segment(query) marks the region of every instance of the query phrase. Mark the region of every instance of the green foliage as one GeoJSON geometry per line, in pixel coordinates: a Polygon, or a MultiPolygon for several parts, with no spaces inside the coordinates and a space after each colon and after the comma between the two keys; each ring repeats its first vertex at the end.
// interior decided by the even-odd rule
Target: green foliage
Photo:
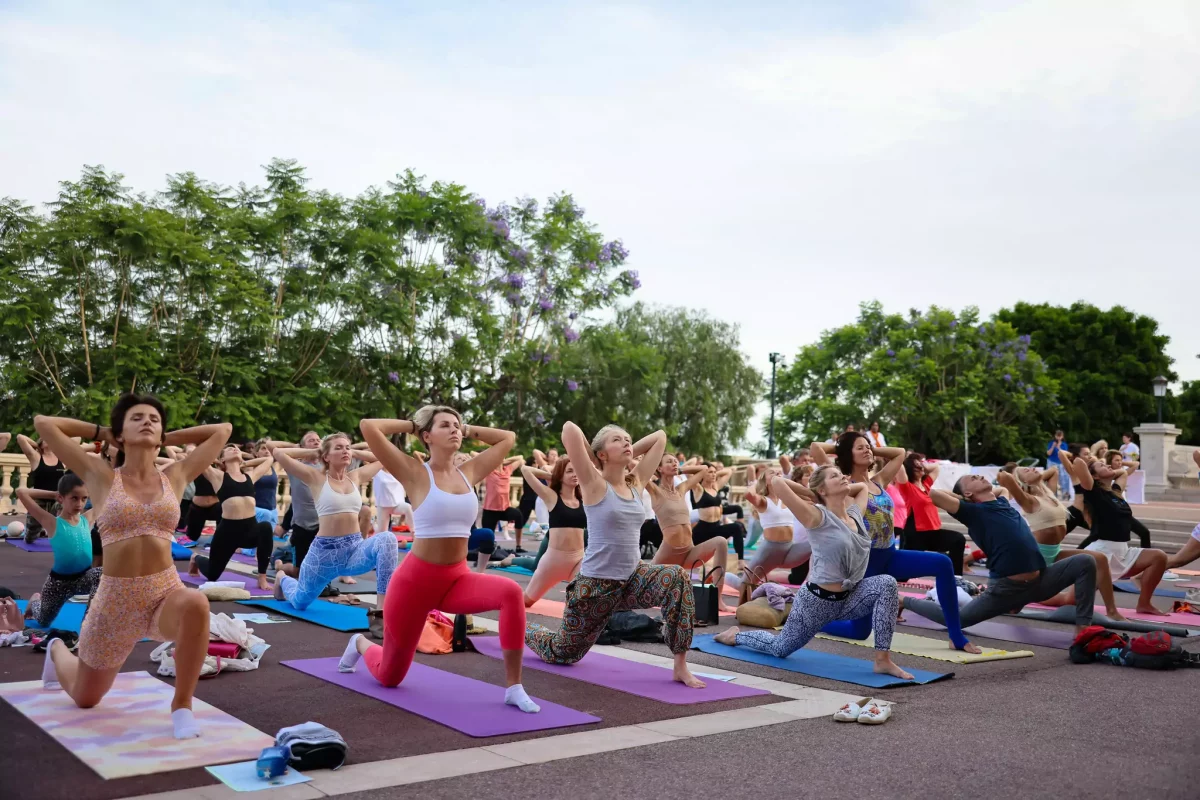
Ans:
{"type": "Polygon", "coordinates": [[[963,458],[963,413],[967,414],[972,461],[983,463],[1021,457],[1039,450],[1043,433],[1041,421],[1052,413],[1057,385],[1028,341],[1006,322],[980,323],[975,307],[958,314],[934,307],[923,313],[913,309],[908,316],[885,314],[878,301],[861,305],[858,321],[823,334],[817,344],[805,346],[778,378],[777,399],[782,407],[777,419],[776,436],[782,450],[808,445],[812,440],[824,440],[850,422],[860,427],[878,419],[889,442],[934,456],[963,458]]]}
{"type": "Polygon", "coordinates": [[[1111,443],[1120,441],[1120,434],[1139,424],[1157,419],[1151,379],[1160,374],[1172,380],[1176,377],[1170,368],[1171,360],[1164,352],[1170,338],[1158,333],[1157,321],[1117,306],[1105,311],[1086,303],[1076,303],[1068,307],[1019,303],[1013,308],[999,311],[997,319],[1032,337],[1032,348],[1040,354],[1059,382],[1059,408],[1046,424],[1048,431],[1061,426],[1069,441],[1090,443],[1103,438],[1111,443]]]}
{"type": "Polygon", "coordinates": [[[619,240],[605,243],[569,195],[554,196],[542,210],[533,199],[492,208],[457,183],[431,183],[408,171],[392,182],[350,199],[307,188],[304,170],[293,161],[274,160],[266,168],[266,186],[227,188],[207,183],[189,172],[169,177],[165,192],[153,197],[132,194],[118,174],[88,166],[78,181],[66,182],[45,216],[10,198],[0,203],[0,273],[7,295],[0,312],[0,429],[28,430],[35,413],[62,413],[101,420],[117,394],[134,388],[161,396],[175,424],[221,419],[233,423],[237,437],[293,437],[306,427],[352,430],[363,415],[405,416],[423,402],[452,403],[474,420],[531,426],[519,407],[511,420],[498,412],[517,389],[543,385],[551,365],[528,357],[531,351],[562,353],[578,335],[572,328],[636,290],[637,273],[620,269],[627,255],[619,240]]]}
{"type": "MultiPolygon", "coordinates": [[[[1181,390],[1178,394],[1168,394],[1165,405],[1166,421],[1173,423],[1183,431],[1178,440],[1178,444],[1200,445],[1200,380],[1183,383],[1181,390]]],[[[1109,441],[1121,441],[1118,439],[1109,441]]]]}

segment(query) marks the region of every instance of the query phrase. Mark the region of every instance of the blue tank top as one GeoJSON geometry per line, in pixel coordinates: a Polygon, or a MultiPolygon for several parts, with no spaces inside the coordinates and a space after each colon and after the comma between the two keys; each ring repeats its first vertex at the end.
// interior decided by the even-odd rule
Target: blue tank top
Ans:
{"type": "Polygon", "coordinates": [[[256,507],[271,510],[277,510],[277,499],[278,477],[276,470],[272,467],[271,472],[265,475],[255,482],[254,488],[256,507]]]}
{"type": "Polygon", "coordinates": [[[85,571],[92,566],[93,555],[90,526],[87,519],[81,515],[79,522],[73,525],[61,517],[57,518],[55,534],[51,539],[51,546],[54,558],[53,572],[60,575],[75,575],[85,571]]]}
{"type": "Polygon", "coordinates": [[[868,490],[866,509],[862,516],[866,527],[872,541],[871,546],[874,550],[893,547],[894,527],[894,503],[890,495],[880,487],[876,481],[871,483],[881,490],[879,495],[873,495],[868,490]]]}

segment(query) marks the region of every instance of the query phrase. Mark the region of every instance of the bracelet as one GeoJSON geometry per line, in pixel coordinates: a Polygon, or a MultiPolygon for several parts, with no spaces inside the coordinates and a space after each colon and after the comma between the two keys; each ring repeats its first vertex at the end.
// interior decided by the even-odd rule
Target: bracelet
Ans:
{"type": "Polygon", "coordinates": [[[101,426],[97,423],[95,428],[95,432],[92,440],[98,440],[100,435],[101,426]]]}

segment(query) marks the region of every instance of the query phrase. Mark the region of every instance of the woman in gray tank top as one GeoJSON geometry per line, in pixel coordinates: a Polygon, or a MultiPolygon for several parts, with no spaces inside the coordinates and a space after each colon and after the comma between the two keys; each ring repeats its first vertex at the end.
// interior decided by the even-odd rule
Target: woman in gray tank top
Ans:
{"type": "Polygon", "coordinates": [[[812,551],[808,584],[797,592],[783,630],[778,636],[763,630],[740,632],[736,625],[713,638],[720,643],[732,646],[746,646],[782,659],[802,648],[826,625],[836,620],[849,620],[871,615],[874,629],[875,671],[910,681],[913,676],[892,661],[890,651],[899,605],[897,582],[892,576],[884,574],[864,578],[872,540],[862,520],[862,508],[866,501],[866,484],[853,484],[835,465],[819,467],[811,477],[808,489],[780,477],[774,479],[772,490],[807,529],[812,551]]]}
{"type": "Polygon", "coordinates": [[[588,540],[578,577],[568,585],[562,624],[556,632],[535,623],[526,624],[526,644],[548,663],[571,664],[582,659],[604,630],[613,612],[660,607],[664,624],[663,635],[674,656],[674,679],[696,689],[705,685],[689,672],[685,656],[691,644],[695,612],[691,579],[681,566],[645,564],[640,561],[640,531],[646,515],[641,500],[642,489],[653,477],[665,451],[666,435],[661,429],[634,443],[628,433],[613,424],[599,430],[590,445],[580,427],[569,421],[563,427],[562,441],[577,472],[587,520],[588,540]]]}

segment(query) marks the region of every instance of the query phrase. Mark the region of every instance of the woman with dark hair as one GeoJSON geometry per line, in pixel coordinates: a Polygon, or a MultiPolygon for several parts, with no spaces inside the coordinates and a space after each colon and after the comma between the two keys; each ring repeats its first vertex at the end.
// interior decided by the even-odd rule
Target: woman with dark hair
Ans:
{"type": "Polygon", "coordinates": [[[156,397],[124,394],[113,407],[109,428],[73,419],[39,416],[34,419],[37,432],[64,463],[84,480],[97,513],[105,555],[100,585],[83,623],[76,657],[59,639],[48,641],[42,682],[47,689],[63,688],[80,708],[94,707],[107,694],[127,656],[142,637],[175,642],[176,679],[171,714],[175,738],[191,738],[201,733],[191,711],[192,699],[209,644],[209,603],[203,594],[182,584],[172,558],[173,531],[179,516],[178,498],[184,487],[217,457],[233,429],[228,423],[205,425],[165,433],[167,414],[156,397]],[[107,461],[85,454],[70,437],[86,437],[114,442],[124,453],[124,465],[115,470],[107,461]],[[154,460],[162,446],[190,444],[198,445],[186,458],[159,470],[154,460]]]}
{"type": "Polygon", "coordinates": [[[221,520],[216,529],[208,556],[194,554],[189,564],[189,575],[203,575],[210,581],[218,581],[238,548],[252,548],[256,550],[258,571],[257,580],[259,590],[270,589],[267,576],[273,544],[273,526],[270,522],[257,520],[255,501],[255,483],[273,468],[274,459],[269,456],[247,473],[243,473],[244,458],[240,448],[229,444],[222,450],[220,470],[209,466],[203,474],[216,493],[222,504],[221,520]]]}
{"type": "Polygon", "coordinates": [[[704,462],[703,466],[707,468],[699,484],[691,490],[692,508],[698,512],[700,518],[693,526],[692,540],[695,546],[711,539],[720,537],[733,542],[738,559],[737,570],[743,567],[745,528],[741,522],[731,523],[722,523],[722,518],[726,512],[725,505],[717,495],[728,483],[733,472],[732,468],[723,468],[719,470],[711,462],[704,462]]]}
{"type": "Polygon", "coordinates": [[[937,465],[929,466],[924,455],[919,453],[910,453],[905,458],[903,464],[907,480],[899,485],[908,507],[908,522],[901,536],[901,548],[909,550],[944,553],[951,559],[955,576],[962,576],[964,567],[965,536],[958,532],[943,530],[939,511],[930,498],[930,494],[940,469],[937,465]]]}
{"type": "Polygon", "coordinates": [[[728,542],[723,536],[711,537],[695,543],[685,496],[710,472],[705,466],[680,466],[675,456],[668,453],[661,457],[655,479],[646,484],[663,539],[652,560],[655,565],[678,565],[689,571],[694,567],[715,559],[717,576],[712,583],[717,588],[719,611],[730,612],[734,610],[726,604],[722,593],[728,565],[728,542]],[[686,475],[684,483],[676,484],[676,475],[686,475]]]}
{"type": "Polygon", "coordinates": [[[520,467],[526,490],[533,492],[545,502],[549,513],[549,529],[546,535],[546,550],[537,560],[533,575],[524,591],[525,606],[532,606],[559,582],[572,580],[582,562],[586,543],[586,518],[579,489],[578,477],[569,458],[559,458],[551,473],[524,464],[520,467]],[[548,485],[543,483],[548,478],[548,485]]]}
{"type": "MultiPolygon", "coordinates": [[[[30,488],[42,492],[51,492],[56,494],[59,481],[66,472],[66,468],[58,457],[47,449],[45,440],[35,441],[19,433],[16,438],[20,448],[28,460],[30,467],[29,480],[30,488]]],[[[46,531],[39,520],[44,516],[31,514],[27,511],[24,536],[26,543],[31,543],[38,538],[46,535],[46,531]]],[[[54,499],[42,499],[35,502],[38,507],[52,516],[56,513],[54,499]]]]}

